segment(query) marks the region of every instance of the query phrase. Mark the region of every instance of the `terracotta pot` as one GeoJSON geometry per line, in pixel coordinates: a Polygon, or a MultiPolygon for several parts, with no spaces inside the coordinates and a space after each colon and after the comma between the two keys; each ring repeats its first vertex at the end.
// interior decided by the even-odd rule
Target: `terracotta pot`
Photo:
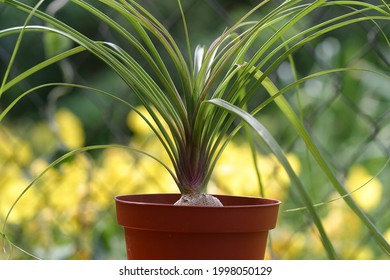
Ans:
{"type": "Polygon", "coordinates": [[[128,259],[182,259],[186,260],[205,259],[263,259],[267,242],[268,230],[275,228],[280,201],[262,198],[216,195],[224,205],[224,207],[178,206],[173,205],[179,198],[180,194],[147,194],[143,195],[124,195],[115,197],[118,224],[124,227],[128,259]]]}

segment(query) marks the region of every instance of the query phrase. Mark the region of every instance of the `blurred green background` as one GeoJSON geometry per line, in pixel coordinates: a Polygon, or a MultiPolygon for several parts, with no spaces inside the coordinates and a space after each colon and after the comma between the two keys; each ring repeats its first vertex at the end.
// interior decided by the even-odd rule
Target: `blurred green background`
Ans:
{"type": "MultiPolygon", "coordinates": [[[[172,181],[163,168],[148,158],[122,150],[109,149],[80,154],[65,161],[48,172],[26,193],[10,215],[5,234],[10,242],[4,241],[5,251],[0,252],[0,258],[29,259],[33,256],[45,259],[121,259],[126,258],[122,230],[116,223],[113,197],[118,194],[133,193],[178,192],[172,181]]],[[[390,80],[368,72],[351,72],[323,76],[303,83],[299,91],[290,91],[285,95],[303,119],[306,127],[340,181],[351,191],[364,186],[353,194],[360,206],[364,209],[390,242],[390,166],[390,80]]],[[[141,121],[124,107],[110,99],[78,89],[58,88],[31,93],[14,107],[0,125],[0,222],[1,226],[12,203],[28,184],[49,164],[67,151],[87,145],[114,143],[148,148],[153,154],[164,157],[157,141],[141,121]]],[[[332,187],[315,165],[292,128],[275,106],[271,104],[258,116],[284,149],[315,203],[324,203],[316,208],[340,259],[388,259],[361,223],[340,199],[330,202],[338,197],[332,187]]],[[[283,200],[277,228],[272,231],[267,258],[280,259],[325,259],[326,255],[316,231],[296,191],[275,159],[260,147],[259,152],[259,166],[265,186],[265,195],[283,200]]],[[[293,55],[299,78],[319,70],[335,67],[364,67],[390,74],[390,50],[379,29],[371,22],[363,22],[328,34],[307,45],[293,55]]],[[[56,81],[64,81],[85,84],[106,90],[136,104],[137,102],[120,79],[92,56],[83,53],[51,67],[46,71],[36,74],[5,93],[0,100],[0,112],[19,94],[38,84],[56,81]]],[[[259,1],[187,0],[183,2],[192,45],[208,45],[228,26],[259,1]]],[[[238,136],[225,152],[216,170],[208,192],[241,195],[260,195],[248,147],[242,137],[238,136]]],[[[70,46],[70,42],[53,36],[34,33],[25,35],[10,74],[12,77],[48,57],[70,46]]],[[[119,39],[103,24],[90,15],[70,3],[64,8],[60,8],[65,1],[48,1],[44,9],[95,39],[107,41],[119,39]]],[[[185,48],[181,17],[176,1],[162,1],[142,0],[143,6],[159,18],[185,48]]],[[[0,3],[0,29],[23,24],[26,15],[0,3]]],[[[0,77],[4,76],[18,35],[0,38],[0,77]]],[[[271,78],[281,87],[295,81],[289,62],[283,62],[271,78]]],[[[341,9],[330,9],[325,12],[319,12],[300,24],[303,29],[314,22],[323,21],[332,14],[346,12],[341,9]]],[[[254,15],[258,18],[281,1],[274,2],[254,15]]],[[[390,35],[390,26],[378,22],[385,34],[390,35]]],[[[265,99],[266,95],[258,95],[256,102],[265,99]]],[[[108,9],[106,13],[113,17],[118,16],[108,9]]],[[[31,24],[40,24],[39,20],[33,19],[31,24]]]]}

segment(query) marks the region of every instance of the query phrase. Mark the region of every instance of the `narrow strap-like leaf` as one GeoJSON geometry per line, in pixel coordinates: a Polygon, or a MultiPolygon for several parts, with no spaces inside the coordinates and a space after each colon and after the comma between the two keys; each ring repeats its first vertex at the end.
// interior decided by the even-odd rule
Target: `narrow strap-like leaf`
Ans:
{"type": "Polygon", "coordinates": [[[281,163],[288,174],[291,180],[297,188],[321,236],[321,239],[330,259],[336,259],[336,253],[323,227],[320,219],[314,207],[310,197],[299,178],[294,171],[280,146],[264,126],[249,113],[236,106],[221,99],[213,99],[208,102],[220,107],[235,115],[248,124],[266,144],[276,157],[280,163],[281,163]]]}

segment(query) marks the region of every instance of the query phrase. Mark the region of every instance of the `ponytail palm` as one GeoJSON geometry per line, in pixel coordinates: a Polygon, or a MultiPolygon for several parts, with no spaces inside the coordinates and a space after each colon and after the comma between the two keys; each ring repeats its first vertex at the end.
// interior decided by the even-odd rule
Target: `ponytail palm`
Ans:
{"type": "MultiPolygon", "coordinates": [[[[136,109],[133,105],[111,93],[88,87],[88,89],[110,96],[134,110],[149,124],[163,146],[172,164],[172,169],[166,166],[184,197],[198,196],[205,191],[217,161],[226,146],[235,134],[245,125],[250,126],[284,166],[298,190],[318,229],[330,257],[335,257],[334,251],[327,237],[311,200],[300,180],[294,173],[278,144],[255,116],[272,101],[276,104],[294,128],[328,179],[350,207],[361,219],[386,251],[390,253],[390,247],[377,228],[355,203],[335,177],[306,131],[300,119],[294,112],[285,98],[284,93],[310,79],[323,75],[353,70],[368,71],[363,69],[332,69],[310,74],[282,88],[273,83],[270,76],[284,61],[291,59],[294,53],[305,45],[334,30],[365,21],[379,28],[385,42],[389,45],[387,35],[381,31],[378,22],[390,20],[390,7],[383,1],[377,5],[356,1],[303,1],[295,0],[285,1],[259,19],[254,20],[257,12],[269,5],[270,0],[263,0],[226,30],[208,46],[192,48],[180,0],[177,4],[183,19],[187,47],[183,50],[162,23],[135,0],[102,0],[98,1],[120,16],[120,20],[107,15],[95,5],[96,1],[76,0],[69,1],[82,8],[107,25],[111,30],[122,38],[121,44],[95,40],[81,33],[72,27],[39,9],[43,1],[39,1],[35,6],[12,0],[0,0],[1,5],[13,6],[29,15],[25,25],[0,31],[0,38],[13,34],[19,34],[13,56],[1,84],[0,97],[13,86],[39,71],[43,70],[53,64],[80,53],[88,52],[93,54],[119,75],[129,88],[129,94],[135,95],[144,106],[153,121],[136,109]],[[54,33],[72,40],[75,46],[34,66],[16,77],[9,79],[9,69],[26,32],[54,33]],[[298,24],[320,9],[330,9],[336,6],[345,7],[345,13],[333,17],[301,31],[298,24]],[[258,93],[266,93],[269,98],[258,104],[248,104],[258,93]],[[44,21],[45,25],[28,25],[32,16],[44,21]]],[[[59,85],[73,87],[77,85],[63,83],[41,85],[47,87],[59,85]]],[[[0,116],[0,120],[16,104],[12,103],[0,116]]],[[[28,91],[16,98],[16,102],[32,91],[28,91]]]]}

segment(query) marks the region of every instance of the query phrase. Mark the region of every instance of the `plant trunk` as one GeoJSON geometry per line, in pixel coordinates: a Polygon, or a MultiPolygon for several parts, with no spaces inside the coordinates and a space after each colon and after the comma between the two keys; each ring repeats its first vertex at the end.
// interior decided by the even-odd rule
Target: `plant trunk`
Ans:
{"type": "Polygon", "coordinates": [[[189,206],[205,206],[222,207],[223,205],[220,201],[219,199],[214,196],[208,194],[198,193],[192,193],[190,194],[183,194],[181,197],[174,205],[189,206]]]}

